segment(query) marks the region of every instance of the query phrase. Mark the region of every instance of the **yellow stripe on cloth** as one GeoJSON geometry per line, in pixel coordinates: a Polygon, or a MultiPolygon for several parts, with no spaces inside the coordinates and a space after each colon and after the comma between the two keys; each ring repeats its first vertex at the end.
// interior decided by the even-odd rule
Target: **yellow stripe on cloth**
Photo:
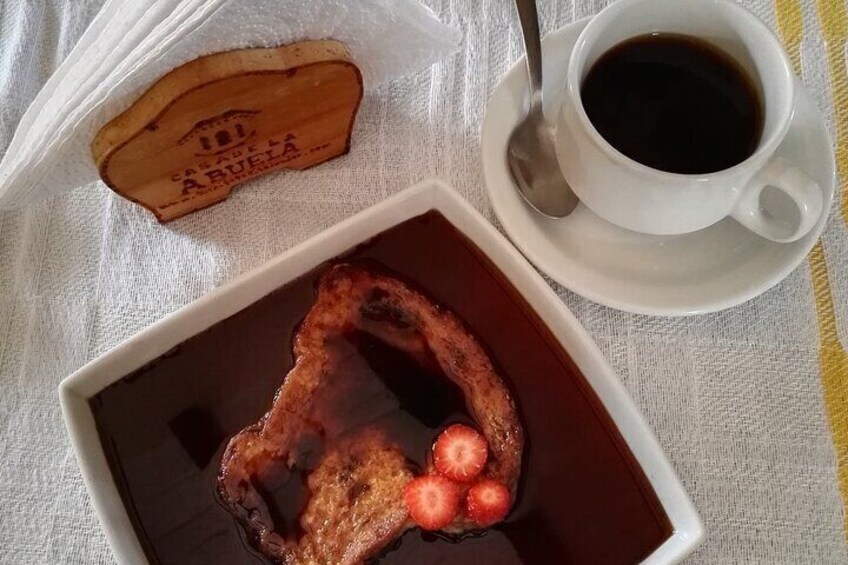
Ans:
{"type": "Polygon", "coordinates": [[[819,353],[822,388],[825,406],[837,460],[837,480],[843,503],[846,537],[848,537],[848,357],[838,338],[834,307],[822,242],[818,242],[808,257],[812,278],[820,339],[819,353]]]}
{"type": "MultiPolygon", "coordinates": [[[[840,343],[837,331],[836,317],[823,246],[819,240],[808,257],[812,281],[820,340],[819,355],[821,378],[824,402],[837,460],[837,481],[844,509],[848,509],[848,356],[840,343]]],[[[817,0],[818,14],[827,43],[828,59],[831,76],[832,98],[836,115],[837,143],[837,166],[840,179],[848,179],[848,78],[842,52],[848,34],[845,8],[843,0],[817,0]]],[[[797,73],[801,75],[801,60],[800,49],[803,36],[803,12],[799,0],[775,0],[775,13],[779,32],[797,73]]],[[[842,187],[842,207],[843,217],[848,223],[848,195],[842,187]]],[[[844,511],[845,519],[845,533],[848,538],[848,511],[844,511]]]]}
{"type": "Polygon", "coordinates": [[[802,6],[798,0],[775,0],[775,14],[779,32],[781,39],[794,67],[796,74],[801,75],[801,66],[800,49],[803,36],[803,17],[802,6]]]}
{"type": "Polygon", "coordinates": [[[817,0],[817,9],[820,26],[826,45],[827,58],[830,75],[830,85],[835,116],[836,146],[835,150],[838,174],[840,179],[841,207],[843,221],[848,225],[848,185],[844,184],[848,181],[848,69],[846,69],[845,52],[846,40],[848,40],[848,19],[844,0],[817,0]]]}

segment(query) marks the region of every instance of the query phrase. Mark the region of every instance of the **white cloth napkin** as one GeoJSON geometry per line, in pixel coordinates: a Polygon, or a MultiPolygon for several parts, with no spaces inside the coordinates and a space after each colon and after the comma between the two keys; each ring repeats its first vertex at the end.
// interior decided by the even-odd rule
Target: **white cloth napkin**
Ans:
{"type": "Polygon", "coordinates": [[[42,89],[25,114],[0,165],[0,209],[19,207],[46,195],[63,192],[98,179],[98,174],[90,154],[89,144],[99,128],[125,109],[161,76],[184,63],[206,54],[248,47],[271,47],[306,39],[332,38],[344,42],[361,70],[366,89],[374,87],[390,79],[429,65],[455,50],[461,41],[459,32],[440,23],[429,9],[412,0],[115,0],[108,0],[69,56],[42,89]]]}

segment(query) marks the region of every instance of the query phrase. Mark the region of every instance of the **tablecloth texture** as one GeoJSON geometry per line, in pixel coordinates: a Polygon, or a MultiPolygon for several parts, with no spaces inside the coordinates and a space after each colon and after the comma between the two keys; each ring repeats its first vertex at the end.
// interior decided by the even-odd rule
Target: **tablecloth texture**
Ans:
{"type": "MultiPolygon", "coordinates": [[[[325,228],[428,176],[442,177],[494,222],[484,191],[480,162],[479,130],[487,98],[501,75],[523,53],[512,2],[505,0],[427,0],[442,20],[464,31],[462,51],[432,68],[394,82],[366,96],[355,129],[350,155],[306,172],[273,174],[240,189],[226,203],[162,227],[146,212],[95,183],[22,210],[0,214],[0,564],[109,563],[115,562],[94,515],[63,426],[56,390],[59,381],[89,360],[172,311],[325,228]]],[[[844,350],[848,333],[848,237],[844,215],[837,200],[821,246],[780,285],[745,305],[711,315],[674,319],[630,315],[597,305],[557,286],[557,292],[591,333],[652,425],[706,522],[709,537],[691,559],[692,563],[848,563],[840,485],[848,465],[848,376],[844,350]]],[[[24,109],[94,15],[102,0],[0,0],[0,151],[4,151],[24,109]]],[[[848,157],[848,83],[845,72],[845,37],[848,33],[843,0],[747,0],[744,4],[780,32],[836,136],[843,167],[848,157]]],[[[600,11],[604,0],[539,1],[545,32],[600,11]]]]}

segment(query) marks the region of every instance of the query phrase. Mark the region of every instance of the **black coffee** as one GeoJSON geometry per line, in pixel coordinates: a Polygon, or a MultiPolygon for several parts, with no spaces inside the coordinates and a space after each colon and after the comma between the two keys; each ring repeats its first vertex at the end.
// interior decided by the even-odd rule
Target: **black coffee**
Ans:
{"type": "Polygon", "coordinates": [[[705,41],[688,36],[673,34],[652,34],[633,38],[617,45],[604,54],[591,68],[582,85],[581,94],[584,107],[593,125],[606,140],[623,154],[652,168],[676,173],[699,174],[719,171],[740,163],[753,153],[759,142],[763,125],[763,109],[758,87],[737,62],[726,53],[705,41]]]}

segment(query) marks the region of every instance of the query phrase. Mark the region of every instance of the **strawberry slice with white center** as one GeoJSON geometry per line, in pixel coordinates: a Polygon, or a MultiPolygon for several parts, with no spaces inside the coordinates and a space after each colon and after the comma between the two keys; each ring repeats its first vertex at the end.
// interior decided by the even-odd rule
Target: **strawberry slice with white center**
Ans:
{"type": "Polygon", "coordinates": [[[404,492],[404,499],[411,517],[422,529],[432,531],[442,529],[452,522],[458,512],[460,500],[460,491],[453,482],[443,477],[435,475],[429,475],[416,478],[406,485],[404,492]]]}
{"type": "Polygon", "coordinates": [[[510,505],[510,493],[506,486],[496,481],[489,479],[483,479],[470,488],[466,496],[465,516],[479,526],[486,527],[502,521],[508,512],[510,505]]]}
{"type": "Polygon", "coordinates": [[[442,475],[457,482],[469,482],[476,478],[482,470],[486,462],[488,454],[487,443],[484,437],[474,429],[460,424],[455,424],[444,430],[439,436],[433,448],[435,469],[442,475]]]}

